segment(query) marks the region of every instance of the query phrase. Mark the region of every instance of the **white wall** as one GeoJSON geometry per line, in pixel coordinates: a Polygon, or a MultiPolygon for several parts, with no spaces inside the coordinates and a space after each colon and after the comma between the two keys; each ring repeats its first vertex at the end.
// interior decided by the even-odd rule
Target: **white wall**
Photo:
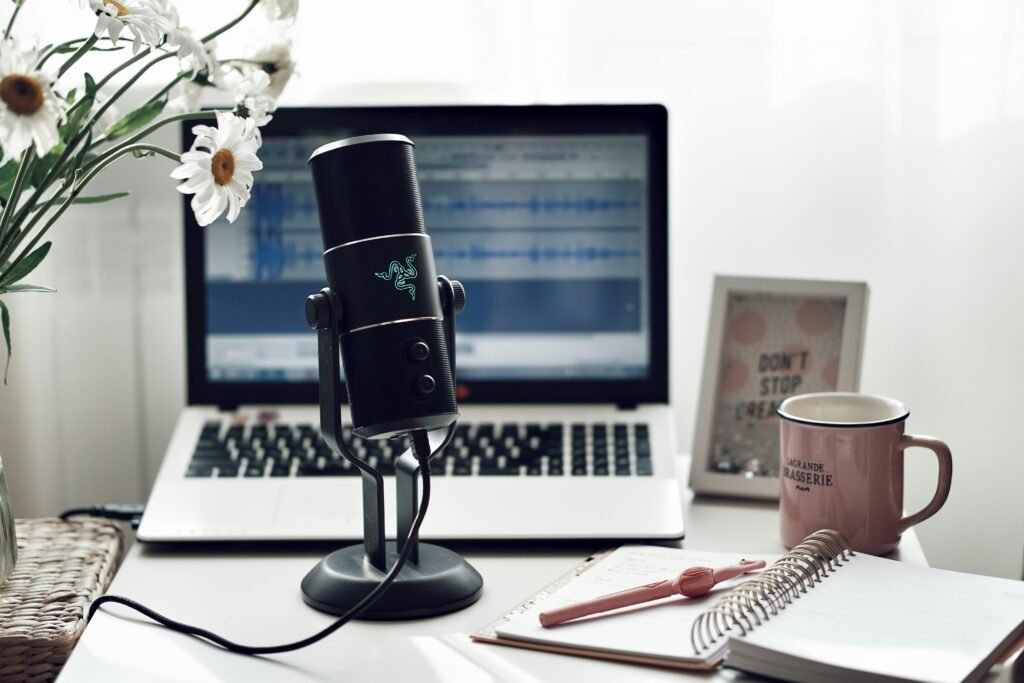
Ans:
{"type": "MultiPolygon", "coordinates": [[[[952,494],[945,508],[918,532],[933,565],[1020,578],[1024,535],[1024,461],[1015,431],[1021,410],[1019,357],[1024,334],[1024,271],[1017,265],[1024,248],[1024,90],[1024,7],[1010,0],[978,2],[671,1],[517,0],[366,3],[303,0],[294,33],[300,72],[281,104],[662,101],[671,111],[672,386],[683,450],[691,443],[713,273],[867,280],[872,287],[861,388],[902,398],[912,407],[911,430],[947,439],[956,461],[952,494]]],[[[143,497],[184,398],[180,205],[164,161],[123,161],[102,182],[134,191],[130,201],[70,212],[57,232],[55,249],[38,281],[59,286],[60,295],[12,301],[16,350],[9,387],[0,392],[0,443],[21,515],[47,514],[72,504],[143,497]]],[[[909,455],[908,507],[921,506],[930,496],[936,471],[926,452],[909,455]]],[[[202,16],[213,3],[180,2],[185,19],[202,16]]],[[[226,17],[233,4],[224,2],[213,10],[226,17]]],[[[73,2],[52,11],[79,12],[73,2]]]]}

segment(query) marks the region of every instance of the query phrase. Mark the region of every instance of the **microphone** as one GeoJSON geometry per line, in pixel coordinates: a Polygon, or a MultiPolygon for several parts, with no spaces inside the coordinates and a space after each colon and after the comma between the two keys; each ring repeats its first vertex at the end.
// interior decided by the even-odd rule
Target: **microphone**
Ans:
{"type": "Polygon", "coordinates": [[[455,392],[455,317],[467,300],[461,283],[436,274],[431,243],[425,228],[411,140],[399,134],[358,136],[324,145],[312,153],[310,163],[320,219],[327,287],[306,299],[307,322],[317,330],[321,434],[335,455],[351,462],[362,475],[363,546],[348,546],[326,556],[302,579],[303,601],[319,610],[371,619],[421,618],[462,609],[480,598],[483,583],[479,573],[458,554],[437,545],[419,543],[418,532],[430,498],[429,460],[450,443],[458,416],[455,392]],[[409,433],[413,446],[390,464],[396,477],[397,541],[385,540],[384,478],[381,470],[356,455],[343,440],[339,356],[344,366],[354,436],[376,440],[409,433]],[[418,476],[422,473],[423,497],[419,504],[418,476]]]}
{"type": "MultiPolygon", "coordinates": [[[[364,438],[387,438],[416,429],[433,430],[451,425],[458,416],[451,357],[445,337],[441,303],[430,237],[426,233],[411,140],[399,134],[362,135],[318,147],[309,160],[319,212],[327,283],[340,309],[341,349],[354,434],[364,438]]],[[[466,300],[460,284],[454,283],[456,312],[466,300]]]]}

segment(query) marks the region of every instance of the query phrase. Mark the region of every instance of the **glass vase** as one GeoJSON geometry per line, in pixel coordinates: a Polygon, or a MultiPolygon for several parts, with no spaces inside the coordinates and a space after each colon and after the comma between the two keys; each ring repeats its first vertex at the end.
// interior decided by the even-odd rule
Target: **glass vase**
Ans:
{"type": "Polygon", "coordinates": [[[17,541],[15,533],[15,525],[10,502],[3,465],[2,458],[0,458],[0,584],[4,583],[13,571],[17,557],[17,541]]]}

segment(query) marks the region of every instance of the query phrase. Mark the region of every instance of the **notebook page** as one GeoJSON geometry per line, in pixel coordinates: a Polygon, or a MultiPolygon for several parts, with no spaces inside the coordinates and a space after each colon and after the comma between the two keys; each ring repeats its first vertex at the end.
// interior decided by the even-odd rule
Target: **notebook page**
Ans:
{"type": "Polygon", "coordinates": [[[955,682],[966,680],[985,659],[995,661],[995,650],[1024,620],[1024,582],[919,567],[860,553],[761,627],[733,639],[733,655],[777,663],[798,680],[816,680],[812,668],[769,654],[748,651],[747,645],[837,667],[909,680],[955,682]],[[807,676],[794,676],[798,670],[807,676]]]}
{"type": "Polygon", "coordinates": [[[742,578],[722,583],[705,596],[697,598],[672,597],[589,617],[548,628],[540,626],[539,614],[544,611],[675,576],[691,566],[719,567],[735,563],[742,559],[774,561],[778,556],[703,552],[648,546],[622,546],[577,578],[495,629],[500,637],[561,646],[665,658],[683,661],[701,662],[713,660],[719,651],[708,652],[701,656],[694,655],[690,642],[690,627],[699,614],[742,578]]]}

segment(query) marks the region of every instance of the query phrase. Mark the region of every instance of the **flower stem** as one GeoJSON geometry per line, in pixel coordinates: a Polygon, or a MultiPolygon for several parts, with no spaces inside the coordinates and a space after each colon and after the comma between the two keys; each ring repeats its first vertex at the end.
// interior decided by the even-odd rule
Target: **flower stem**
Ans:
{"type": "Polygon", "coordinates": [[[4,32],[3,37],[5,40],[9,37],[15,21],[22,6],[26,0],[16,0],[15,7],[4,32]]]}
{"type": "Polygon", "coordinates": [[[251,1],[247,8],[236,18],[227,24],[209,34],[201,39],[201,42],[206,43],[214,39],[218,36],[229,30],[239,23],[243,19],[253,10],[260,0],[251,0],[251,1]]]}
{"type": "Polygon", "coordinates": [[[210,119],[215,118],[217,110],[203,110],[205,111],[190,112],[169,116],[154,123],[119,144],[84,166],[83,171],[87,171],[102,163],[111,155],[117,155],[126,148],[141,142],[144,138],[166,125],[176,121],[210,119]]]}
{"type": "MultiPolygon", "coordinates": [[[[15,220],[19,222],[24,219],[28,212],[28,207],[38,201],[42,194],[57,177],[61,173],[66,171],[65,164],[78,146],[87,136],[93,127],[112,104],[129,89],[133,86],[146,71],[157,63],[172,56],[174,53],[165,53],[148,62],[96,111],[88,122],[84,123],[73,139],[68,144],[41,182],[27,204],[18,214],[15,220]]],[[[151,48],[147,48],[120,67],[114,70],[98,84],[96,90],[111,77],[126,66],[149,54],[151,48]]],[[[78,107],[89,99],[84,97],[69,109],[68,115],[78,107]]],[[[4,255],[0,253],[0,263],[4,255]]]]}
{"type": "Polygon", "coordinates": [[[7,203],[3,210],[3,214],[0,218],[0,245],[7,241],[7,232],[11,224],[10,220],[17,208],[17,202],[18,198],[22,192],[22,187],[25,183],[25,179],[29,176],[29,171],[35,159],[33,155],[33,148],[29,147],[22,156],[22,162],[18,163],[17,174],[14,178],[14,183],[10,189],[10,197],[7,198],[7,203]]]}
{"type": "MultiPolygon", "coordinates": [[[[141,151],[151,152],[175,161],[180,162],[180,155],[163,147],[146,143],[142,143],[123,148],[119,153],[110,155],[104,158],[104,161],[85,174],[81,179],[73,182],[71,191],[57,209],[40,230],[12,263],[12,267],[25,256],[31,253],[41,239],[75,200],[93,178],[107,166],[126,154],[141,151]]],[[[36,216],[42,216],[51,206],[45,206],[36,216]]],[[[49,199],[48,204],[52,204],[59,196],[59,192],[49,199]]]]}
{"type": "Polygon", "coordinates": [[[64,74],[69,68],[83,56],[88,53],[98,40],[98,39],[95,35],[88,38],[79,48],[60,68],[58,72],[58,78],[64,74]]]}

